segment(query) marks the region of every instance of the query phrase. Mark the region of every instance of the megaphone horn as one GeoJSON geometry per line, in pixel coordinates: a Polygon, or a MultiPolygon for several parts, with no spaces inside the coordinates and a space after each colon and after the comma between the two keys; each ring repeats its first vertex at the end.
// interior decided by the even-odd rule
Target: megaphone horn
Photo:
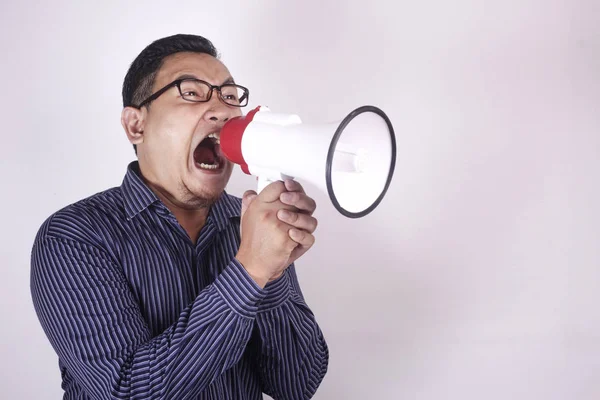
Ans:
{"type": "Polygon", "coordinates": [[[258,177],[258,193],[271,182],[288,178],[301,178],[313,183],[328,194],[335,208],[343,215],[350,218],[360,218],[370,213],[380,204],[391,183],[396,163],[396,138],[391,122],[382,109],[368,105],[357,108],[339,122],[323,124],[303,124],[298,115],[274,113],[267,107],[259,106],[244,116],[231,119],[222,128],[220,138],[222,153],[231,161],[239,165],[244,172],[258,177]]]}

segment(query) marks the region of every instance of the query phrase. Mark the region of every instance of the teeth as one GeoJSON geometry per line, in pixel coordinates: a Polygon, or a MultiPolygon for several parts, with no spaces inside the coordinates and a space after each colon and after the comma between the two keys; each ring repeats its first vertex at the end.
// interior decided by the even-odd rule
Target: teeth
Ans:
{"type": "Polygon", "coordinates": [[[210,170],[215,170],[219,168],[219,163],[213,164],[209,164],[201,163],[199,164],[200,168],[210,170]]]}
{"type": "Polygon", "coordinates": [[[210,138],[215,139],[216,143],[219,144],[220,144],[220,137],[218,137],[216,133],[212,133],[207,136],[210,138]]]}

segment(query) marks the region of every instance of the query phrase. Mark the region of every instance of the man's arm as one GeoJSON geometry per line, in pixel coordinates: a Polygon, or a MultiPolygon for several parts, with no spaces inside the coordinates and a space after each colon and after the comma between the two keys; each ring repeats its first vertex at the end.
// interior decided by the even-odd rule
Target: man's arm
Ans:
{"type": "Polygon", "coordinates": [[[263,391],[278,400],[294,399],[293,400],[309,399],[313,396],[327,372],[329,356],[327,344],[313,314],[304,301],[295,272],[295,266],[291,265],[280,278],[264,287],[268,294],[259,306],[256,322],[259,334],[253,338],[252,345],[257,347],[263,391]]]}
{"type": "Polygon", "coordinates": [[[242,200],[242,241],[238,254],[238,258],[249,274],[268,294],[261,302],[256,320],[257,330],[251,342],[251,348],[259,360],[263,391],[279,400],[312,398],[328,369],[328,350],[322,333],[316,322],[313,314],[304,301],[295,272],[294,262],[311,248],[315,239],[313,234],[317,226],[317,221],[313,216],[316,206],[314,200],[308,197],[299,183],[291,180],[269,184],[259,195],[251,191],[246,192],[242,200]]]}
{"type": "Polygon", "coordinates": [[[183,399],[194,398],[216,378],[239,361],[249,340],[255,320],[257,304],[266,294],[252,280],[237,260],[233,260],[212,284],[205,288],[183,312],[174,324],[159,336],[152,338],[122,270],[98,247],[75,240],[45,236],[40,234],[35,243],[32,254],[31,286],[33,303],[44,330],[60,358],[79,385],[90,397],[98,399],[183,399]]]}

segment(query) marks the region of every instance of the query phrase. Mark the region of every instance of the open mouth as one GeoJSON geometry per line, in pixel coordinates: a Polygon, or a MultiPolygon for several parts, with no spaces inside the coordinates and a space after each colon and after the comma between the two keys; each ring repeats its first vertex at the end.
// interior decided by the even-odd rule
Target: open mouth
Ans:
{"type": "Polygon", "coordinates": [[[215,171],[224,166],[225,162],[220,149],[220,142],[219,137],[214,133],[210,133],[196,148],[193,155],[196,166],[201,169],[211,171],[215,171]]]}

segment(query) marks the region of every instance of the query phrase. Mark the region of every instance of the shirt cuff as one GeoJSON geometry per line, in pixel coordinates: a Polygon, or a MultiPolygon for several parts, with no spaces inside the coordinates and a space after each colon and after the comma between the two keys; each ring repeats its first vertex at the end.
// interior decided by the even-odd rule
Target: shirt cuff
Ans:
{"type": "Polygon", "coordinates": [[[260,288],[256,282],[252,279],[238,260],[234,258],[214,282],[214,286],[232,309],[241,315],[248,318],[254,318],[257,312],[259,302],[265,298],[267,294],[266,290],[260,288]]]}
{"type": "Polygon", "coordinates": [[[282,276],[275,280],[267,283],[264,288],[265,296],[259,304],[258,307],[258,312],[268,311],[269,310],[277,307],[287,300],[290,296],[290,286],[291,282],[290,279],[289,272],[286,268],[282,276]]]}

